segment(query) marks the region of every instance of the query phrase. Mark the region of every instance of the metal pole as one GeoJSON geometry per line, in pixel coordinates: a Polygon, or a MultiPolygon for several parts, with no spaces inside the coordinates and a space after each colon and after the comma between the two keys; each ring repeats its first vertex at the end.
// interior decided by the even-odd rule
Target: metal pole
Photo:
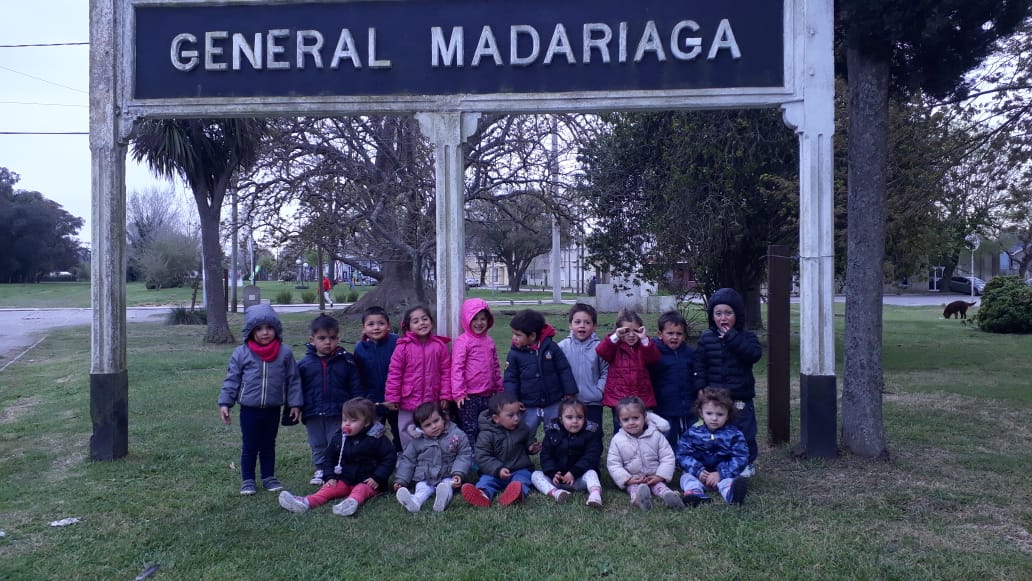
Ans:
{"type": "Polygon", "coordinates": [[[232,245],[231,254],[231,264],[230,268],[231,274],[231,312],[237,312],[238,301],[237,290],[237,282],[239,278],[238,253],[239,242],[238,237],[238,197],[236,188],[231,185],[230,192],[232,197],[231,218],[232,225],[231,240],[232,245]]]}
{"type": "MultiPolygon", "coordinates": [[[[561,241],[558,215],[552,214],[552,247],[550,259],[550,267],[552,279],[552,302],[560,305],[562,301],[561,292],[561,241]]],[[[558,185],[558,148],[557,119],[553,116],[552,124],[551,147],[550,157],[551,191],[553,204],[557,201],[558,185]]]]}

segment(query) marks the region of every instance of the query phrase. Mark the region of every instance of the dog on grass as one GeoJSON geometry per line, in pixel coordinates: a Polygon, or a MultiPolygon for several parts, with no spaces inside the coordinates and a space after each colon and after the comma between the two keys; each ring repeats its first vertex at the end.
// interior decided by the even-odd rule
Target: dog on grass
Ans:
{"type": "Polygon", "coordinates": [[[967,309],[976,305],[976,302],[966,302],[962,300],[957,300],[946,305],[942,315],[946,319],[953,318],[967,319],[967,309]]]}

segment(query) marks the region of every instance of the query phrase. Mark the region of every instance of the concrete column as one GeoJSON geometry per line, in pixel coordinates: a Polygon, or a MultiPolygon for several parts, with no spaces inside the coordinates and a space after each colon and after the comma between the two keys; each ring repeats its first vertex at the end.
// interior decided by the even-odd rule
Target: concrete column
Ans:
{"type": "Polygon", "coordinates": [[[802,448],[808,456],[835,457],[837,447],[837,384],[835,375],[834,308],[834,242],[833,233],[834,202],[832,171],[832,153],[834,126],[833,25],[833,0],[804,0],[798,3],[795,19],[796,51],[796,82],[804,100],[783,105],[785,122],[798,132],[800,147],[800,323],[801,409],[800,413],[802,448]]]}
{"type": "Polygon", "coordinates": [[[460,311],[465,295],[464,192],[464,142],[476,129],[479,113],[448,112],[444,113],[417,113],[416,118],[424,135],[428,137],[434,146],[436,185],[436,223],[437,241],[436,245],[437,333],[450,336],[458,333],[460,311]]]}
{"type": "Polygon", "coordinates": [[[90,457],[95,460],[110,460],[124,457],[128,452],[128,379],[126,365],[126,233],[125,160],[127,148],[123,140],[116,97],[119,93],[116,70],[120,62],[115,22],[117,0],[98,0],[90,3],[90,143],[92,163],[91,189],[92,193],[91,301],[92,307],[90,394],[90,412],[93,429],[90,445],[90,457]]]}

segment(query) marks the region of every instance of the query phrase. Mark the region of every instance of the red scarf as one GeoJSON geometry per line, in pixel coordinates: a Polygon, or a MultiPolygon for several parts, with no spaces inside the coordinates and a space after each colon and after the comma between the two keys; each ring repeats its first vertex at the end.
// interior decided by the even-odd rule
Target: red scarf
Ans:
{"type": "Polygon", "coordinates": [[[281,341],[275,340],[264,346],[260,345],[252,340],[248,340],[247,345],[251,351],[257,355],[265,362],[272,362],[277,358],[281,347],[281,341]]]}

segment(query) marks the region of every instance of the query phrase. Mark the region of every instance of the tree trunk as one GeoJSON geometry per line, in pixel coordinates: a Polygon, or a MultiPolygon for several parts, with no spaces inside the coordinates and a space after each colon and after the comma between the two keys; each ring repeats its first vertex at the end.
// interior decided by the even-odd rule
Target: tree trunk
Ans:
{"type": "Polygon", "coordinates": [[[882,287],[885,240],[888,133],[888,95],[889,63],[861,53],[853,49],[847,49],[850,108],[848,152],[847,251],[845,323],[845,362],[842,403],[842,440],[846,450],[863,457],[888,457],[882,417],[882,394],[884,383],[882,364],[882,287]]]}
{"type": "Polygon", "coordinates": [[[376,287],[364,295],[345,311],[349,313],[360,314],[372,306],[379,306],[384,308],[391,316],[397,328],[402,313],[409,307],[421,303],[413,276],[413,263],[409,261],[384,261],[381,265],[382,278],[376,287]]]}
{"type": "Polygon", "coordinates": [[[745,323],[747,328],[751,330],[763,330],[763,319],[761,311],[761,294],[759,289],[756,288],[743,291],[743,299],[745,303],[746,317],[745,323]]]}
{"type": "Polygon", "coordinates": [[[204,191],[200,193],[195,191],[201,230],[202,252],[202,267],[204,271],[204,288],[206,303],[207,328],[204,342],[221,344],[236,342],[229,327],[226,309],[226,297],[223,284],[222,252],[219,233],[220,223],[220,209],[209,208],[204,191]]]}

